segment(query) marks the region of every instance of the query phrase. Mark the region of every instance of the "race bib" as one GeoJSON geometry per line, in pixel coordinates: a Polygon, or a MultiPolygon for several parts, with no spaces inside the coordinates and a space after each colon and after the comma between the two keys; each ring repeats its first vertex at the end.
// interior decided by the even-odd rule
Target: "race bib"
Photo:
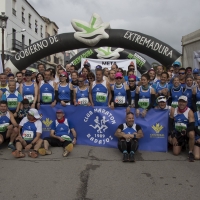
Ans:
{"type": "Polygon", "coordinates": [[[200,101],[198,101],[196,102],[197,110],[200,110],[200,101]]]}
{"type": "Polygon", "coordinates": [[[87,105],[89,101],[88,98],[79,98],[78,100],[78,104],[81,105],[87,105]]]}
{"type": "Polygon", "coordinates": [[[1,124],[0,127],[0,132],[5,132],[6,131],[8,126],[9,126],[9,123],[3,123],[5,124],[1,124]]]}
{"type": "Polygon", "coordinates": [[[26,129],[22,135],[22,136],[25,141],[28,140],[26,141],[33,140],[34,133],[32,132],[34,131],[28,131],[26,129]]]}
{"type": "Polygon", "coordinates": [[[18,103],[18,102],[17,98],[7,98],[7,103],[9,108],[16,108],[18,103]]]}
{"type": "Polygon", "coordinates": [[[52,101],[52,94],[50,93],[42,93],[42,102],[47,103],[51,103],[52,101]]]}
{"type": "Polygon", "coordinates": [[[145,109],[148,108],[149,104],[149,99],[145,98],[143,99],[139,99],[138,104],[141,108],[145,109]]]}
{"type": "Polygon", "coordinates": [[[178,102],[174,101],[171,103],[172,108],[173,107],[174,108],[178,107],[178,102]]]}
{"type": "Polygon", "coordinates": [[[107,96],[107,94],[106,93],[98,92],[96,94],[96,101],[99,102],[103,103],[106,102],[107,96]]]}
{"type": "Polygon", "coordinates": [[[125,97],[123,96],[116,96],[115,99],[115,103],[120,104],[125,104],[125,97]]]}
{"type": "Polygon", "coordinates": [[[33,95],[26,95],[25,94],[24,99],[28,99],[29,103],[33,103],[34,99],[33,95]]]}
{"type": "Polygon", "coordinates": [[[175,123],[175,130],[179,131],[180,133],[182,130],[186,130],[187,129],[187,125],[183,123],[175,123]]]}
{"type": "Polygon", "coordinates": [[[67,135],[62,135],[61,138],[68,141],[72,141],[72,139],[67,135]]]}

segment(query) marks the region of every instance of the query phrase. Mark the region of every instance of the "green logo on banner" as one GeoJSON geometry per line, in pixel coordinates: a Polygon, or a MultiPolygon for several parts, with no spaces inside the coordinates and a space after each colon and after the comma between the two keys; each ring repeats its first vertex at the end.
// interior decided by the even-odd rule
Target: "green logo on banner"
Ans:
{"type": "Polygon", "coordinates": [[[94,50],[98,53],[97,56],[99,59],[118,59],[120,56],[119,52],[121,52],[125,49],[121,48],[118,48],[113,51],[111,51],[111,47],[101,47],[97,49],[94,50]]]}

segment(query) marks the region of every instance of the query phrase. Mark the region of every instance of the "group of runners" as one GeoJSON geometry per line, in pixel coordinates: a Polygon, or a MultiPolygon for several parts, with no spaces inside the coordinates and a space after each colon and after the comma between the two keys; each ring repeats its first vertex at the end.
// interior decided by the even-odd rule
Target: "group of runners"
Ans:
{"type": "Polygon", "coordinates": [[[146,73],[142,74],[140,78],[135,75],[135,67],[133,62],[131,62],[126,73],[114,63],[110,70],[99,65],[95,69],[95,74],[91,70],[90,62],[85,62],[81,72],[76,71],[75,65],[68,64],[64,67],[58,64],[56,70],[52,68],[46,69],[45,64],[39,64],[37,68],[38,72],[30,70],[22,70],[14,75],[10,68],[6,68],[4,73],[0,74],[0,144],[9,137],[10,141],[8,147],[12,149],[12,153],[15,157],[20,158],[24,157],[23,148],[28,151],[29,156],[35,158],[38,154],[45,155],[50,155],[49,145],[64,147],[63,156],[67,156],[72,150],[77,138],[77,134],[72,124],[65,118],[65,114],[63,110],[57,110],[56,115],[56,119],[52,124],[50,136],[41,140],[42,128],[41,117],[38,112],[42,104],[54,106],[58,104],[64,107],[69,105],[80,106],[107,106],[111,109],[118,107],[126,107],[127,112],[126,117],[126,122],[120,125],[117,129],[115,135],[118,139],[118,146],[123,155],[123,161],[135,162],[134,155],[138,147],[138,140],[145,135],[140,126],[134,123],[134,117],[145,117],[150,109],[170,110],[169,121],[169,142],[173,147],[173,154],[178,155],[181,151],[182,147],[189,146],[189,161],[194,161],[194,159],[200,159],[200,126],[200,74],[198,69],[186,68],[182,68],[180,62],[175,61],[172,66],[168,66],[167,70],[161,65],[151,69],[146,73]],[[130,108],[135,108],[135,114],[131,112],[130,108]]]}

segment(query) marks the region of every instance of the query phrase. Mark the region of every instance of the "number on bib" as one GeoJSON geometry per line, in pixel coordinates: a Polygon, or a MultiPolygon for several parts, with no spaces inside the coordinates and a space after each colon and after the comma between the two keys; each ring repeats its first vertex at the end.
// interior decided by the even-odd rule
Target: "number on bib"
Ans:
{"type": "Polygon", "coordinates": [[[145,109],[148,108],[149,104],[149,99],[145,99],[147,98],[143,99],[139,99],[138,104],[141,108],[145,109]]]}

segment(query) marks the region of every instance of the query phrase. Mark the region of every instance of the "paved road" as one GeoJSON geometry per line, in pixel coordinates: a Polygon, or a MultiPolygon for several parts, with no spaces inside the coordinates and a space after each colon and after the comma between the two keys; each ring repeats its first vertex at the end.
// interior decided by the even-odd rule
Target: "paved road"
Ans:
{"type": "Polygon", "coordinates": [[[16,159],[12,157],[11,152],[4,147],[0,149],[0,200],[25,200],[29,199],[46,200],[102,200],[122,200],[130,199],[149,200],[169,200],[174,199],[181,200],[190,199],[194,200],[199,199],[200,160],[190,164],[187,160],[187,154],[183,152],[180,156],[174,156],[170,153],[162,153],[140,152],[136,155],[137,163],[125,163],[121,162],[122,157],[117,149],[99,148],[79,145],[75,147],[74,151],[66,158],[62,158],[62,148],[53,148],[53,154],[49,156],[40,157],[33,159],[26,157],[22,159],[16,159]]]}

